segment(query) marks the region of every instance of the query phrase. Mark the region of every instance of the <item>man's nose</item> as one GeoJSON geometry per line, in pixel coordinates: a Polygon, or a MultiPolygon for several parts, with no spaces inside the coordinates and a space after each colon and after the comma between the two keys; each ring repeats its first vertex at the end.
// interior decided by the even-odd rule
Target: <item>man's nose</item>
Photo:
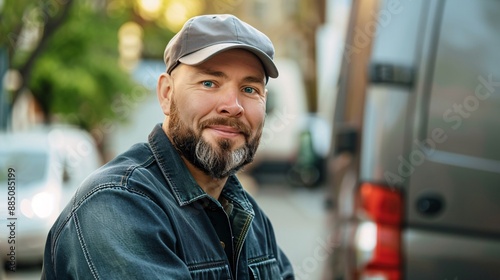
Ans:
{"type": "Polygon", "coordinates": [[[239,117],[243,115],[244,109],[240,101],[241,96],[239,90],[235,89],[230,89],[232,90],[225,91],[222,95],[219,102],[218,109],[217,108],[218,113],[228,117],[239,117]]]}

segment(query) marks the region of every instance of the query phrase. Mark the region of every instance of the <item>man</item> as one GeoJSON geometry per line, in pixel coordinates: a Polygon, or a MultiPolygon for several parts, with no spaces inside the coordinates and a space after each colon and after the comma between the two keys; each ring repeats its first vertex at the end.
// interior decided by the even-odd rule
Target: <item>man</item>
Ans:
{"type": "Polygon", "coordinates": [[[236,171],[251,161],[259,143],[265,116],[266,93],[265,85],[269,77],[276,79],[278,72],[273,62],[274,48],[269,39],[259,31],[231,15],[206,15],[190,19],[166,47],[165,54],[166,72],[159,77],[157,93],[161,108],[166,116],[164,122],[153,129],[147,143],[136,145],[98,170],[85,181],[70,204],[64,210],[49,233],[45,250],[43,276],[47,279],[255,279],[294,279],[290,262],[277,245],[271,223],[253,199],[244,191],[235,175],[236,171]]]}

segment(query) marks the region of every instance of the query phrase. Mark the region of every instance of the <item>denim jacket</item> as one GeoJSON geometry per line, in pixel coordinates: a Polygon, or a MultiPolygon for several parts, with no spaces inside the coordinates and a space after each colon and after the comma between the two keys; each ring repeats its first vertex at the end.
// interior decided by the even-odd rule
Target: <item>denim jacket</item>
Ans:
{"type": "Polygon", "coordinates": [[[175,280],[190,279],[214,280],[227,279],[294,279],[290,263],[277,244],[271,223],[252,197],[245,192],[234,175],[229,177],[221,195],[232,207],[231,211],[225,210],[219,201],[209,196],[199,187],[161,127],[157,125],[149,136],[148,143],[136,144],[130,149],[99,169],[87,178],[54,224],[48,235],[44,256],[42,279],[171,279],[175,280]],[[223,245],[216,231],[217,227],[227,229],[233,238],[233,244],[223,245]],[[232,245],[232,259],[226,255],[224,248],[232,245]],[[216,217],[219,224],[215,226],[211,217],[216,217]]]}

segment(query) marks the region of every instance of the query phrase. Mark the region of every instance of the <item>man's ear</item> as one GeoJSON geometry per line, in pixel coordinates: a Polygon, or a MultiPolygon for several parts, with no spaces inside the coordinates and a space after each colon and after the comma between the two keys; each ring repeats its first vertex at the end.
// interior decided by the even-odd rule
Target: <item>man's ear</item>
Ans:
{"type": "Polygon", "coordinates": [[[170,75],[166,73],[162,73],[159,78],[158,80],[157,89],[157,95],[160,105],[165,116],[168,116],[170,113],[170,106],[172,95],[173,89],[173,85],[171,75],[170,75]]]}

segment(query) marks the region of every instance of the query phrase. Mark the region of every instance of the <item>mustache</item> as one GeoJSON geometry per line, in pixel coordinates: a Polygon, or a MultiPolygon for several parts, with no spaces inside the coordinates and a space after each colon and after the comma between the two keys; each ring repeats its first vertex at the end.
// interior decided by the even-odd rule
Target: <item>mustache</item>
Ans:
{"type": "Polygon", "coordinates": [[[217,118],[213,118],[200,122],[199,127],[200,131],[210,126],[219,125],[228,126],[239,131],[241,133],[247,138],[251,135],[251,129],[238,119],[229,118],[215,117],[217,118]]]}

